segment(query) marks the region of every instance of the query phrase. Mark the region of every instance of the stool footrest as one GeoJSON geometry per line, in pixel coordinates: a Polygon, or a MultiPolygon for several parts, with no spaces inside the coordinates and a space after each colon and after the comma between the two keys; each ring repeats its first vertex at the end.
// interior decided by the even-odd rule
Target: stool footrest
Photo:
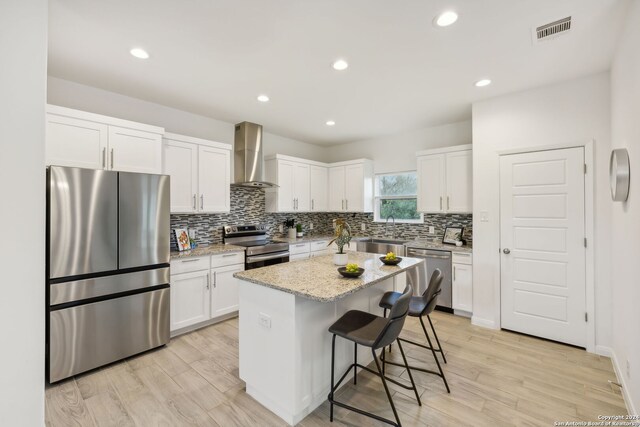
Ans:
{"type": "Polygon", "coordinates": [[[442,352],[442,350],[441,349],[433,348],[429,346],[413,341],[403,338],[397,338],[400,340],[404,342],[410,343],[413,345],[418,346],[425,349],[432,350],[436,352],[442,352]]]}

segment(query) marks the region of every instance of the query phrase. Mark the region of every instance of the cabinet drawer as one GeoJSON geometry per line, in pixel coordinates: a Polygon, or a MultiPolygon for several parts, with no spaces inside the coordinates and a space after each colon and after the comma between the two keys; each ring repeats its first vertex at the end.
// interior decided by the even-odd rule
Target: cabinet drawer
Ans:
{"type": "Polygon", "coordinates": [[[307,259],[311,258],[309,253],[301,253],[303,254],[298,254],[290,255],[290,262],[307,259]]]}
{"type": "Polygon", "coordinates": [[[225,253],[218,255],[211,255],[211,267],[213,268],[227,266],[237,264],[244,264],[245,259],[245,255],[243,251],[233,252],[225,253]]]}
{"type": "Polygon", "coordinates": [[[323,251],[327,249],[328,249],[328,245],[329,241],[317,241],[315,242],[311,242],[311,246],[310,250],[313,252],[318,251],[323,251]]]}
{"type": "Polygon", "coordinates": [[[210,267],[210,256],[205,256],[203,257],[189,257],[171,260],[170,267],[171,265],[171,275],[189,272],[204,270],[208,270],[210,267]]]}
{"type": "Polygon", "coordinates": [[[301,254],[310,252],[310,245],[307,241],[307,243],[303,243],[293,244],[289,246],[289,249],[290,255],[301,254]]]}
{"type": "Polygon", "coordinates": [[[472,263],[472,253],[454,252],[452,252],[452,263],[467,264],[471,265],[472,263]]]}

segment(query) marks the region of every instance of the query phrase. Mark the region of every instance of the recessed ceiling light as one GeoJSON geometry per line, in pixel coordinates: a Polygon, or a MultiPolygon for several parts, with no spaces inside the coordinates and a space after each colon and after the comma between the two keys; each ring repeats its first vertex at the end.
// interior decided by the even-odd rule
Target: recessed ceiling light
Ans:
{"type": "Polygon", "coordinates": [[[342,71],[348,68],[348,64],[345,60],[341,59],[337,59],[332,65],[335,70],[342,71]]]}
{"type": "Polygon", "coordinates": [[[149,54],[144,49],[138,48],[134,48],[130,50],[130,54],[135,57],[141,59],[147,59],[149,58],[149,54]]]}
{"type": "Polygon", "coordinates": [[[452,11],[445,11],[436,17],[435,24],[441,27],[445,27],[451,25],[456,22],[458,18],[458,14],[456,12],[452,11]]]}
{"type": "Polygon", "coordinates": [[[269,97],[266,95],[262,94],[257,97],[257,99],[258,101],[263,102],[267,102],[269,101],[269,97]]]}
{"type": "Polygon", "coordinates": [[[329,121],[326,121],[326,125],[329,126],[334,126],[336,124],[335,121],[331,120],[327,120],[329,121]]]}
{"type": "Polygon", "coordinates": [[[487,86],[491,84],[491,80],[489,79],[482,79],[478,81],[475,84],[476,87],[483,87],[487,86]]]}

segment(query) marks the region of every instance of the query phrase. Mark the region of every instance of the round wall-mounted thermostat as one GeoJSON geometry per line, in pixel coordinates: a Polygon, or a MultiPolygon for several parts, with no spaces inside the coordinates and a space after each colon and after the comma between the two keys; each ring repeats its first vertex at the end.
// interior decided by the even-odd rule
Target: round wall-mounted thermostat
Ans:
{"type": "Polygon", "coordinates": [[[611,154],[610,161],[610,177],[611,195],[613,201],[626,201],[628,197],[630,180],[630,166],[628,153],[626,149],[622,148],[620,149],[614,149],[611,154]]]}

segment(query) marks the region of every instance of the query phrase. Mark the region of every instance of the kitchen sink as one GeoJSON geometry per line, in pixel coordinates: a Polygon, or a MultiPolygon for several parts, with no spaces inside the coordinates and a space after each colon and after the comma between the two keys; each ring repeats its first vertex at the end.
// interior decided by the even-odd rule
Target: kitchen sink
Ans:
{"type": "Polygon", "coordinates": [[[389,252],[393,252],[399,256],[404,256],[406,252],[404,244],[410,240],[395,239],[369,238],[371,239],[361,240],[357,242],[357,251],[361,252],[385,254],[389,252]]]}

